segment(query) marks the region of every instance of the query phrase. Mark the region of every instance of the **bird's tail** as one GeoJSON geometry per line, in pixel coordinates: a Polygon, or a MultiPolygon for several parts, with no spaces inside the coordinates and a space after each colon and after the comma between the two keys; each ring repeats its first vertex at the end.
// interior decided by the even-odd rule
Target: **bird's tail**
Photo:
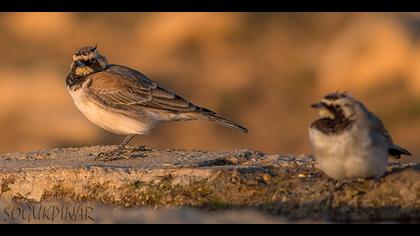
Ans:
{"type": "Polygon", "coordinates": [[[230,128],[235,129],[244,133],[248,133],[248,129],[232,121],[226,119],[220,116],[213,112],[209,111],[210,112],[205,112],[201,113],[203,119],[208,120],[230,128]]]}
{"type": "Polygon", "coordinates": [[[388,151],[390,155],[396,158],[397,159],[398,159],[403,155],[411,156],[411,153],[407,150],[397,145],[393,144],[389,149],[388,151]]]}

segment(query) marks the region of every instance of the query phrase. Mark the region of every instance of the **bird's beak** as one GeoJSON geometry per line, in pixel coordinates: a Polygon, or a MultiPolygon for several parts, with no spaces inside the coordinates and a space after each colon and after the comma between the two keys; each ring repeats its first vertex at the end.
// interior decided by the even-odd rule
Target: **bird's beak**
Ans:
{"type": "Polygon", "coordinates": [[[316,104],[312,104],[311,107],[315,109],[318,109],[325,108],[325,105],[322,103],[314,103],[316,104]]]}

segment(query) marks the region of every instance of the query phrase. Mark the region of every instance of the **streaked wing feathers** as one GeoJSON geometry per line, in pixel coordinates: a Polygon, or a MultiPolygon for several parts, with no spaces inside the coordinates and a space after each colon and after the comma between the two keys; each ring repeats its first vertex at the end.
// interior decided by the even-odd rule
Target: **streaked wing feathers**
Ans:
{"type": "Polygon", "coordinates": [[[119,107],[128,109],[151,108],[178,113],[179,112],[193,112],[202,109],[187,101],[181,97],[160,87],[154,82],[149,79],[144,75],[138,72],[126,67],[115,65],[111,65],[107,70],[90,75],[91,81],[89,88],[92,94],[96,95],[101,100],[107,104],[115,107],[119,107]]]}

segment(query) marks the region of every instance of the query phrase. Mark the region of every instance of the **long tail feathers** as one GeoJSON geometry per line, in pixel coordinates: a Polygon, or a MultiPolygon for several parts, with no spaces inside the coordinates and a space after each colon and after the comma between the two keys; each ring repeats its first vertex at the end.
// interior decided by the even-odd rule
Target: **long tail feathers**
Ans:
{"type": "Polygon", "coordinates": [[[248,130],[244,127],[234,122],[221,117],[214,113],[202,113],[204,119],[214,122],[219,124],[230,128],[235,129],[244,133],[248,133],[248,130]]]}

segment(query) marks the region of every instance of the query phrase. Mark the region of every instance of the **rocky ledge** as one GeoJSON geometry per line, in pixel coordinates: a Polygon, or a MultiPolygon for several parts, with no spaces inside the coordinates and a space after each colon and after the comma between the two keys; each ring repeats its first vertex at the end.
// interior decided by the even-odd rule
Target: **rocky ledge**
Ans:
{"type": "Polygon", "coordinates": [[[157,150],[141,147],[130,147],[124,155],[127,159],[109,162],[93,161],[98,153],[111,150],[115,146],[97,146],[81,148],[62,148],[26,153],[14,153],[0,155],[0,200],[5,201],[12,201],[17,204],[57,201],[66,202],[87,202],[126,209],[182,207],[215,213],[221,210],[251,210],[289,221],[302,220],[337,222],[420,222],[420,164],[391,162],[385,176],[379,180],[337,181],[331,180],[314,167],[315,163],[311,156],[268,155],[257,151],[241,150],[233,152],[221,152],[174,150],[157,150]]]}

